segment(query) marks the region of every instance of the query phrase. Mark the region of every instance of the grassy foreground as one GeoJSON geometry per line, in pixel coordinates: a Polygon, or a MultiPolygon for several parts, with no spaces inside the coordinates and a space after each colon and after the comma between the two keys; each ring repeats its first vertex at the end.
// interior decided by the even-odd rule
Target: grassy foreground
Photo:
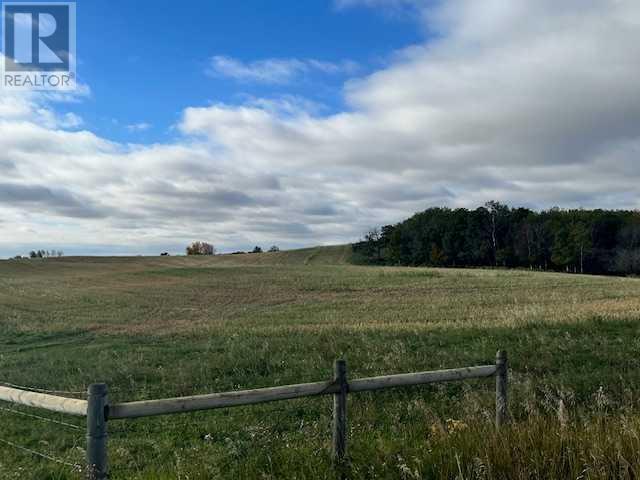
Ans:
{"type": "MultiPolygon", "coordinates": [[[[270,254],[199,258],[53,259],[44,261],[0,262],[0,382],[81,393],[90,382],[107,381],[114,402],[262,387],[329,379],[334,358],[345,357],[352,377],[493,363],[496,349],[508,349],[511,363],[511,411],[515,423],[498,434],[493,427],[493,381],[477,381],[350,396],[349,410],[351,478],[480,479],[638,478],[640,471],[640,280],[512,271],[415,269],[358,267],[346,264],[347,247],[270,254]]],[[[110,422],[110,455],[114,479],[231,479],[334,478],[329,459],[331,401],[329,397],[144,420],[110,422]]],[[[6,443],[12,442],[73,465],[83,461],[84,434],[81,420],[0,403],[0,478],[69,479],[82,477],[73,468],[31,455],[6,443]],[[72,426],[51,423],[6,409],[66,422],[72,426]]]]}

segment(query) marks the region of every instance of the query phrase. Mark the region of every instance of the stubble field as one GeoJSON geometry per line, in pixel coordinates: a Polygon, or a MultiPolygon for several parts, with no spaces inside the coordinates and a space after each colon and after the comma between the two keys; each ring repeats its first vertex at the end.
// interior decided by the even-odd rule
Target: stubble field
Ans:
{"type": "MultiPolygon", "coordinates": [[[[498,433],[493,426],[493,382],[483,380],[349,396],[351,478],[450,478],[467,479],[512,478],[639,478],[640,463],[640,280],[501,270],[451,270],[349,266],[349,247],[333,247],[272,254],[191,258],[80,258],[0,262],[0,382],[77,393],[98,380],[109,384],[111,401],[128,401],[263,387],[330,379],[334,358],[346,358],[350,377],[368,376],[493,363],[497,348],[507,349],[510,357],[512,425],[498,433]]],[[[330,460],[330,397],[140,420],[110,422],[109,452],[114,479],[287,478],[333,478],[330,460]]],[[[0,403],[0,478],[68,479],[82,477],[74,468],[18,450],[14,443],[72,465],[83,463],[84,434],[81,420],[0,403]],[[70,424],[62,425],[19,414],[23,413],[70,424]]]]}

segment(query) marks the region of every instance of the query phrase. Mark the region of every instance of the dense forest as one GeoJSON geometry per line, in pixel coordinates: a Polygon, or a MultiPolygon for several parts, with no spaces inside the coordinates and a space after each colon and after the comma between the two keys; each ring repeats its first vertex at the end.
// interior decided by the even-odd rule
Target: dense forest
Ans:
{"type": "Polygon", "coordinates": [[[368,232],[363,240],[353,245],[355,261],[359,263],[418,266],[477,267],[486,266],[553,270],[580,273],[640,274],[640,211],[582,210],[564,210],[556,208],[539,212],[524,208],[512,208],[497,202],[490,202],[482,207],[472,210],[465,209],[431,208],[395,225],[391,225],[368,232]]]}

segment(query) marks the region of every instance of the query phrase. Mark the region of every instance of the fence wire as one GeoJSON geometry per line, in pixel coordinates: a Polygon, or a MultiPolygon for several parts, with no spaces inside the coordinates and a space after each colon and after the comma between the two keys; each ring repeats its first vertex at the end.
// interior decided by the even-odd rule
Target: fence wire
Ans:
{"type": "MultiPolygon", "coordinates": [[[[199,411],[163,416],[161,420],[151,418],[129,419],[119,419],[109,421],[108,431],[110,435],[117,435],[134,434],[139,430],[145,433],[150,432],[155,432],[160,430],[180,428],[200,428],[203,424],[203,420],[201,416],[208,411],[199,411]]],[[[261,411],[264,416],[280,413],[285,414],[290,413],[292,407],[288,405],[278,405],[261,411]]],[[[234,411],[239,415],[239,407],[225,409],[214,409],[207,412],[212,413],[221,413],[224,411],[234,411]]],[[[249,416],[247,413],[243,415],[249,416]]]]}
{"type": "MultiPolygon", "coordinates": [[[[323,397],[330,388],[334,386],[335,382],[331,382],[316,396],[308,396],[302,398],[299,404],[296,408],[305,408],[312,402],[323,398],[323,397]]],[[[274,434],[275,428],[279,426],[284,423],[285,413],[290,416],[292,407],[287,404],[279,409],[280,415],[276,417],[275,422],[271,422],[275,426],[270,429],[274,434]]]]}
{"type": "MultiPolygon", "coordinates": [[[[212,411],[236,411],[240,408],[261,407],[261,416],[268,416],[274,414],[279,414],[270,422],[273,426],[270,430],[275,434],[275,429],[283,424],[287,416],[290,416],[293,409],[300,409],[306,407],[310,402],[322,399],[326,393],[335,383],[330,381],[327,386],[317,394],[300,398],[280,400],[273,401],[270,408],[263,406],[266,404],[257,404],[209,410],[212,411]],[[297,403],[297,405],[291,405],[297,403]]],[[[154,431],[168,428],[183,427],[200,427],[203,419],[193,418],[194,414],[203,414],[207,410],[196,412],[189,412],[181,414],[164,416],[161,422],[153,422],[153,427],[147,423],[144,424],[144,431],[154,431]],[[168,420],[174,416],[177,420],[168,420]]],[[[124,434],[133,432],[131,426],[137,419],[120,419],[109,422],[109,434],[124,434]]]]}
{"type": "MultiPolygon", "coordinates": [[[[239,421],[247,426],[253,425],[256,427],[250,435],[251,442],[260,442],[269,437],[278,437],[286,433],[288,425],[297,422],[294,412],[306,409],[312,402],[322,399],[328,389],[333,386],[333,382],[328,382],[327,386],[317,395],[302,398],[276,401],[269,405],[260,404],[243,406],[243,408],[258,407],[259,413],[246,411],[237,412],[238,408],[231,408],[232,413],[227,409],[223,409],[226,415],[237,415],[243,418],[239,421]]],[[[136,424],[132,419],[116,420],[109,422],[109,435],[124,440],[130,436],[148,436],[151,432],[164,431],[168,429],[185,429],[193,436],[193,441],[215,442],[216,434],[208,430],[208,420],[201,415],[206,412],[193,412],[189,414],[164,417],[162,421],[149,421],[136,424]]],[[[83,467],[77,463],[73,463],[48,453],[38,451],[8,440],[0,438],[0,443],[26,454],[69,468],[76,472],[81,472],[83,467]]],[[[59,420],[0,406],[0,412],[10,415],[16,415],[56,425],[76,431],[82,431],[85,427],[59,420]]],[[[23,390],[58,395],[86,395],[86,391],[76,391],[54,390],[19,385],[9,382],[0,381],[0,385],[23,390]]],[[[304,424],[304,420],[299,420],[299,429],[304,424]]],[[[290,425],[294,430],[298,427],[290,425]]]]}
{"type": "Polygon", "coordinates": [[[17,410],[8,408],[0,407],[0,411],[39,420],[42,421],[67,427],[76,430],[83,430],[84,427],[61,421],[33,414],[31,414],[17,410]]]}
{"type": "Polygon", "coordinates": [[[10,446],[17,450],[43,459],[63,466],[71,468],[74,472],[81,472],[83,467],[79,464],[75,464],[52,456],[29,448],[4,439],[0,439],[0,443],[10,446]]]}
{"type": "MultiPolygon", "coordinates": [[[[248,405],[243,407],[221,409],[217,414],[234,415],[233,424],[244,426],[249,437],[244,440],[257,447],[269,439],[280,438],[288,433],[301,429],[306,425],[304,419],[295,418],[294,412],[307,409],[312,402],[321,402],[327,390],[334,385],[332,381],[319,395],[301,398],[275,401],[269,405],[263,404],[248,405]],[[244,410],[253,407],[253,412],[244,410]]],[[[110,437],[124,441],[137,437],[152,437],[156,432],[179,429],[194,442],[210,442],[216,444],[225,445],[225,449],[231,448],[226,444],[228,432],[223,433],[224,428],[212,419],[201,416],[207,411],[175,415],[168,415],[160,421],[149,419],[120,419],[109,422],[108,430],[110,437]],[[213,431],[208,429],[211,425],[215,426],[213,431]]],[[[312,410],[318,412],[321,417],[328,417],[327,428],[331,421],[331,409],[329,405],[314,405],[312,410]]],[[[234,462],[233,455],[218,459],[220,468],[224,471],[234,462]]],[[[319,431],[307,436],[308,440],[320,438],[325,432],[321,426],[319,431]]],[[[232,431],[238,432],[239,428],[231,426],[232,431]]],[[[318,425],[325,424],[321,421],[318,425]]]]}
{"type": "MultiPolygon", "coordinates": [[[[49,453],[45,453],[35,450],[6,439],[0,438],[0,443],[23,453],[40,458],[47,461],[71,468],[75,472],[81,472],[83,467],[78,463],[72,463],[49,453]]],[[[67,428],[76,432],[83,431],[83,427],[66,422],[9,408],[0,407],[0,412],[9,415],[15,415],[48,423],[67,428]]],[[[82,442],[82,438],[73,438],[73,448],[76,448],[82,442]]]]}

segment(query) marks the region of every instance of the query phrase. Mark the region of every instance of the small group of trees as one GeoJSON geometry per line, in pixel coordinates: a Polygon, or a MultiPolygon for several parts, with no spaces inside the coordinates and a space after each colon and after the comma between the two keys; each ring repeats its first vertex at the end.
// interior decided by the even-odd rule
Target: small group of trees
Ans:
{"type": "Polygon", "coordinates": [[[197,241],[194,242],[186,248],[186,254],[189,256],[208,256],[215,255],[216,251],[214,246],[206,242],[197,241]]]}
{"type": "Polygon", "coordinates": [[[640,274],[640,211],[570,210],[554,209],[538,212],[523,208],[512,208],[497,202],[490,202],[474,210],[462,209],[432,208],[417,214],[405,221],[368,232],[362,240],[353,246],[356,259],[364,263],[378,264],[448,266],[454,267],[475,266],[523,267],[535,269],[590,273],[640,274]]]}
{"type": "MultiPolygon", "coordinates": [[[[280,252],[280,248],[278,246],[274,245],[268,249],[269,254],[270,253],[280,252]]],[[[256,246],[250,253],[263,253],[264,250],[260,246],[256,246]]]]}
{"type": "Polygon", "coordinates": [[[32,250],[29,254],[29,258],[33,259],[40,258],[47,258],[60,257],[64,256],[64,252],[57,250],[40,250],[34,251],[32,250]]]}
{"type": "MultiPolygon", "coordinates": [[[[216,250],[214,246],[206,242],[197,241],[199,242],[194,242],[186,248],[186,254],[190,256],[197,255],[216,255],[216,250]]],[[[259,246],[255,246],[253,250],[247,253],[257,254],[255,253],[263,253],[263,249],[259,246]]],[[[279,252],[280,250],[278,246],[275,245],[269,248],[268,252],[279,252]]],[[[246,252],[238,251],[231,254],[243,254],[246,252]]]]}

